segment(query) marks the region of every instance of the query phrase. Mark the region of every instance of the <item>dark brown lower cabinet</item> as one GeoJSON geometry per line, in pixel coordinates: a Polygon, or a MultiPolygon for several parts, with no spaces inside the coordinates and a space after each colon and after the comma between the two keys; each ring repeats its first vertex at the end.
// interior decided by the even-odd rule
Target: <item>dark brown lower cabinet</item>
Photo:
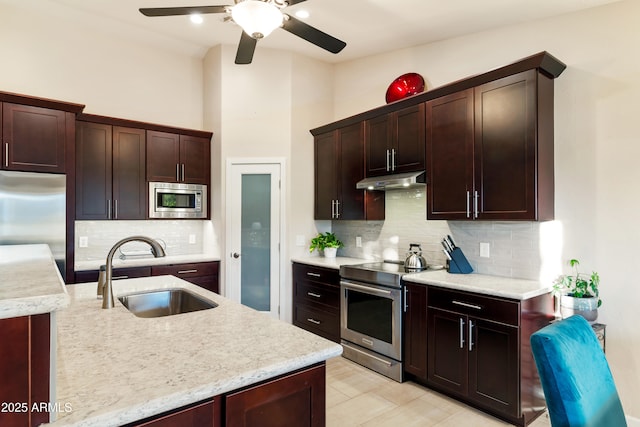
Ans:
{"type": "Polygon", "coordinates": [[[529,344],[529,338],[531,334],[549,323],[553,313],[552,297],[548,294],[525,300],[513,300],[428,286],[427,331],[427,372],[426,385],[486,411],[515,425],[527,425],[544,411],[545,403],[539,379],[529,344]]]}
{"type": "Polygon", "coordinates": [[[7,427],[16,427],[35,426],[49,422],[49,412],[40,405],[49,403],[50,395],[50,315],[48,313],[29,316],[25,316],[0,320],[0,378],[0,426],[7,427]]]}
{"type": "Polygon", "coordinates": [[[306,368],[238,390],[143,420],[128,424],[127,427],[324,427],[326,423],[326,397],[325,362],[306,368]]]}
{"type": "Polygon", "coordinates": [[[282,427],[286,426],[307,427],[324,427],[326,423],[325,382],[325,363],[310,368],[226,395],[225,400],[225,427],[282,427]]]}
{"type": "Polygon", "coordinates": [[[405,295],[403,331],[404,353],[403,359],[404,365],[404,369],[407,379],[415,379],[422,382],[426,382],[427,378],[427,286],[407,283],[405,285],[405,295]]]}

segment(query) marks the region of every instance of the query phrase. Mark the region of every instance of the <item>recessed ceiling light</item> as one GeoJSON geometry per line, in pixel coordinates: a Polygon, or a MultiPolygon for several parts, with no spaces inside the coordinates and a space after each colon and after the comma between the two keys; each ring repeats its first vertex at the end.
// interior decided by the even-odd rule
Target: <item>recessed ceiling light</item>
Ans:
{"type": "Polygon", "coordinates": [[[195,24],[201,24],[203,23],[203,19],[202,15],[198,14],[191,14],[190,17],[191,22],[195,24]]]}
{"type": "Polygon", "coordinates": [[[299,18],[304,19],[308,18],[310,15],[310,13],[306,10],[299,10],[295,12],[295,16],[299,18]]]}

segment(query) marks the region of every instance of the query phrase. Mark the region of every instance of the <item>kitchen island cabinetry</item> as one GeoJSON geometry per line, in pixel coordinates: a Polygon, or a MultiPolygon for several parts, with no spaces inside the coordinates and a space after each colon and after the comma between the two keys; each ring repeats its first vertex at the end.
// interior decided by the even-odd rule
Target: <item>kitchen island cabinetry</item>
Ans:
{"type": "Polygon", "coordinates": [[[379,220],[384,219],[384,193],[380,192],[356,189],[357,182],[364,178],[364,146],[363,123],[356,124],[321,134],[314,134],[315,154],[315,202],[314,219],[319,220],[379,220]]]}
{"type": "Polygon", "coordinates": [[[425,103],[419,104],[388,113],[365,121],[365,128],[366,176],[370,177],[396,173],[412,172],[425,170],[425,103]]]}
{"type": "Polygon", "coordinates": [[[293,262],[293,324],[309,331],[338,343],[340,342],[340,303],[339,299],[340,285],[339,271],[335,269],[312,266],[293,262]]]}
{"type": "MultiPolygon", "coordinates": [[[[151,276],[151,267],[147,266],[143,266],[141,267],[135,267],[113,268],[112,275],[112,280],[119,280],[132,278],[147,277],[151,276]]],[[[84,270],[75,272],[75,283],[98,282],[99,270],[84,270]]]]}
{"type": "Polygon", "coordinates": [[[147,135],[148,142],[147,157],[147,181],[199,184],[210,185],[210,139],[195,136],[148,130],[147,135]]]}
{"type": "Polygon", "coordinates": [[[151,266],[151,276],[170,275],[175,276],[197,285],[215,293],[219,293],[219,261],[182,264],[158,265],[151,266]]]}
{"type": "Polygon", "coordinates": [[[428,178],[427,195],[427,219],[510,220],[553,220],[554,208],[553,171],[553,79],[536,69],[526,71],[431,100],[426,102],[428,178]]]}
{"type": "Polygon", "coordinates": [[[107,124],[79,121],[77,126],[76,149],[76,219],[82,220],[131,219],[145,219],[147,214],[146,203],[145,160],[146,150],[145,131],[142,129],[113,126],[107,124]]]}

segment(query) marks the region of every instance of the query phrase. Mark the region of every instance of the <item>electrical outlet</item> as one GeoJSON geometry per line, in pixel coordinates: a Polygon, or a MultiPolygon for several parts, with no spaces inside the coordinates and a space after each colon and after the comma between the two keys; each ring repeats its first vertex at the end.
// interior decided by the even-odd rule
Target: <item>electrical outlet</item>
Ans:
{"type": "Polygon", "coordinates": [[[482,242],[480,244],[480,257],[487,258],[491,257],[490,256],[490,243],[482,242]]]}
{"type": "Polygon", "coordinates": [[[305,236],[303,235],[296,235],[296,246],[301,247],[305,246],[305,236]]]}
{"type": "Polygon", "coordinates": [[[80,235],[78,244],[80,248],[87,248],[88,246],[88,236],[81,236],[80,235]]]}
{"type": "Polygon", "coordinates": [[[196,242],[196,235],[194,234],[189,234],[188,240],[189,244],[195,244],[196,242]]]}
{"type": "Polygon", "coordinates": [[[362,246],[362,240],[361,236],[356,236],[356,247],[361,248],[362,246]]]}

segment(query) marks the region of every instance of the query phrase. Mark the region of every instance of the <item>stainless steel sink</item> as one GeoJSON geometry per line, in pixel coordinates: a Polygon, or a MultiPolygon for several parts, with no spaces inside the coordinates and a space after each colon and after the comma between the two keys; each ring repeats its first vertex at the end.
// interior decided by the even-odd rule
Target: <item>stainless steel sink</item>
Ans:
{"type": "Polygon", "coordinates": [[[183,289],[163,289],[161,290],[145,291],[121,296],[117,298],[127,309],[138,317],[151,318],[167,316],[197,311],[214,308],[219,305],[214,302],[206,299],[196,294],[183,289]]]}

